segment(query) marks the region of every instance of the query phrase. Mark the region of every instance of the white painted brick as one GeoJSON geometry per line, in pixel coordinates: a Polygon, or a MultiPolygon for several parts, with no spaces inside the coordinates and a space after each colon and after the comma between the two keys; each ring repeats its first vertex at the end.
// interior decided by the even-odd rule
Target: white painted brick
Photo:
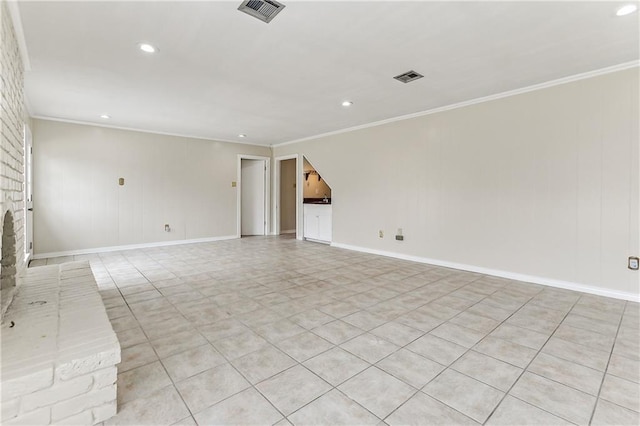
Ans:
{"type": "Polygon", "coordinates": [[[117,411],[117,404],[115,400],[111,402],[95,408],[93,408],[93,418],[94,424],[102,422],[107,420],[116,415],[117,411]]]}
{"type": "Polygon", "coordinates": [[[0,410],[0,419],[3,423],[9,419],[17,416],[19,411],[20,402],[20,398],[14,398],[16,399],[9,400],[1,403],[0,410]]]}
{"type": "Polygon", "coordinates": [[[58,423],[96,423],[106,420],[116,412],[117,398],[116,386],[117,376],[117,365],[121,358],[119,342],[111,326],[88,262],[82,262],[77,264],[36,268],[27,271],[24,283],[6,314],[8,319],[15,320],[15,326],[9,330],[4,327],[0,335],[3,350],[2,371],[2,398],[6,400],[5,416],[15,416],[17,410],[17,417],[10,417],[11,421],[17,419],[26,423],[36,415],[43,416],[40,407],[47,407],[46,416],[58,423]],[[93,420],[94,410],[101,420],[93,420]],[[35,301],[46,301],[46,303],[31,303],[35,301]],[[20,399],[16,408],[15,398],[20,399]]]}
{"type": "MultiPolygon", "coordinates": [[[[120,362],[120,349],[117,343],[109,350],[103,351],[84,356],[83,358],[73,360],[56,367],[56,378],[63,380],[68,380],[78,376],[86,374],[105,368],[116,365],[120,362]]],[[[88,347],[81,350],[87,351],[88,347]]]]}
{"type": "Polygon", "coordinates": [[[56,381],[52,387],[33,393],[26,395],[22,398],[21,412],[28,412],[43,407],[52,405],[58,402],[63,401],[88,392],[93,386],[93,375],[89,374],[67,381],[56,381]]]}
{"type": "Polygon", "coordinates": [[[50,386],[53,384],[53,368],[51,367],[27,375],[8,380],[2,380],[2,401],[4,401],[20,396],[37,391],[50,386]]]}
{"type": "Polygon", "coordinates": [[[27,426],[42,425],[47,425],[51,423],[51,409],[48,407],[46,407],[14,418],[6,422],[3,421],[3,425],[6,426],[23,425],[27,426]]]}
{"type": "Polygon", "coordinates": [[[115,365],[112,367],[97,371],[93,375],[93,389],[99,389],[105,387],[110,386],[115,384],[117,380],[117,368],[115,365]]]}
{"type": "MultiPolygon", "coordinates": [[[[13,213],[15,224],[16,253],[21,253],[24,246],[24,234],[21,230],[20,222],[24,211],[22,200],[23,176],[23,143],[22,138],[24,101],[23,100],[23,66],[12,22],[5,1],[1,1],[0,6],[1,31],[0,38],[0,58],[2,73],[2,101],[0,118],[2,122],[0,126],[2,136],[0,146],[2,167],[0,177],[0,187],[2,191],[2,196],[0,200],[0,216],[8,210],[13,213]]],[[[4,302],[11,300],[15,287],[7,293],[3,291],[2,300],[2,314],[9,304],[4,302]]],[[[16,263],[17,275],[26,270],[26,264],[20,255],[16,263]]]]}
{"type": "Polygon", "coordinates": [[[76,425],[90,425],[94,424],[93,415],[92,410],[87,410],[73,416],[54,422],[54,424],[69,426],[76,425]]]}
{"type": "Polygon", "coordinates": [[[100,406],[112,401],[116,400],[116,386],[102,388],[76,397],[69,400],[58,403],[52,407],[52,419],[56,422],[60,420],[90,409],[100,406]]]}

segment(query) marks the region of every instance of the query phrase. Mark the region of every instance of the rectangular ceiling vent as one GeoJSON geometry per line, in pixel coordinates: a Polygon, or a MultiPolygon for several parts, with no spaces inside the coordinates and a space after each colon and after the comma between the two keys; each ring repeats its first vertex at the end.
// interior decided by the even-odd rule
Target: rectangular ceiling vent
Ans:
{"type": "Polygon", "coordinates": [[[274,0],[245,0],[237,9],[248,14],[264,22],[268,23],[286,6],[274,0]]]}
{"type": "Polygon", "coordinates": [[[394,79],[395,79],[404,83],[408,83],[424,77],[424,76],[412,70],[410,71],[409,71],[394,77],[394,79]]]}

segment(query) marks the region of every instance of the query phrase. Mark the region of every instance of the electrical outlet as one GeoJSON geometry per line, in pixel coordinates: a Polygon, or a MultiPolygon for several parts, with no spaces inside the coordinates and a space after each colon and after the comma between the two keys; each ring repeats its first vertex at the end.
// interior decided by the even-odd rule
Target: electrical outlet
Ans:
{"type": "Polygon", "coordinates": [[[396,235],[395,238],[397,241],[402,241],[404,240],[404,236],[402,235],[396,235]]]}
{"type": "Polygon", "coordinates": [[[639,268],[639,261],[640,259],[637,257],[629,257],[628,260],[628,268],[632,270],[638,270],[639,268]]]}
{"type": "Polygon", "coordinates": [[[170,226],[169,224],[165,224],[164,227],[165,232],[170,232],[170,226]]]}
{"type": "Polygon", "coordinates": [[[383,230],[379,230],[379,238],[384,238],[384,234],[383,230]]]}
{"type": "Polygon", "coordinates": [[[403,233],[402,228],[398,228],[397,233],[397,235],[402,235],[403,233]]]}

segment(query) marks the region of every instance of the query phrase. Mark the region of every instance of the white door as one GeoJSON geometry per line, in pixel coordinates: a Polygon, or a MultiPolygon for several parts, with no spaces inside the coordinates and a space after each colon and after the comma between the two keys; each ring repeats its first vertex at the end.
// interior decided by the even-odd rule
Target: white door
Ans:
{"type": "Polygon", "coordinates": [[[241,235],[245,236],[254,235],[265,235],[266,220],[265,199],[265,182],[266,164],[265,160],[261,160],[241,159],[241,235]]]}
{"type": "Polygon", "coordinates": [[[25,176],[25,188],[24,186],[26,204],[25,221],[25,255],[29,257],[30,260],[33,255],[33,207],[32,184],[32,135],[29,127],[25,126],[24,131],[25,164],[24,172],[25,176]]]}

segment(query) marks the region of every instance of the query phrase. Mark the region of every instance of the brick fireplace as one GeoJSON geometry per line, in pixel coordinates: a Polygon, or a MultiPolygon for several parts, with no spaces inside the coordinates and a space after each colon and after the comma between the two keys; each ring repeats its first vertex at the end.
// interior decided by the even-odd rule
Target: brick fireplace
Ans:
{"type": "Polygon", "coordinates": [[[29,120],[24,108],[23,87],[23,64],[7,2],[0,1],[1,40],[0,53],[0,68],[2,81],[0,167],[0,211],[2,223],[0,227],[0,245],[1,352],[0,376],[1,382],[0,425],[32,424],[97,424],[116,414],[116,391],[117,365],[120,361],[120,346],[107,316],[89,262],[76,262],[28,269],[25,253],[24,152],[24,129],[29,120]]]}
{"type": "Polygon", "coordinates": [[[7,308],[11,302],[15,293],[16,283],[17,266],[15,229],[13,215],[10,210],[6,210],[3,216],[1,240],[2,238],[0,265],[0,288],[2,304],[2,308],[1,312],[3,317],[7,308]]]}

